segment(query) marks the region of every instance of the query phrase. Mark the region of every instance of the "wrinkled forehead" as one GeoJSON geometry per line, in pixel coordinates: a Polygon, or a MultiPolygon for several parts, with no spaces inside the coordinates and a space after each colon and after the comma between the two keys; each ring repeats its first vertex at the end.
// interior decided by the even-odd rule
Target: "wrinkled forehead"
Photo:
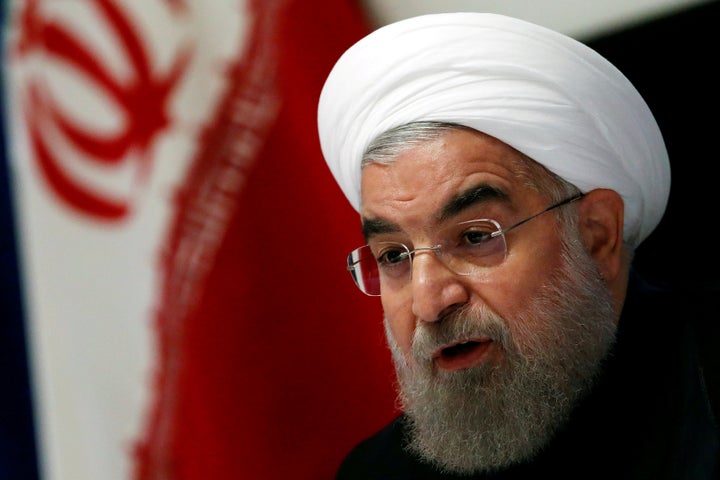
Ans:
{"type": "Polygon", "coordinates": [[[364,219],[381,218],[435,225],[470,214],[476,215],[483,211],[512,213],[544,205],[547,200],[540,190],[539,185],[560,181],[549,172],[508,145],[492,137],[467,129],[446,131],[430,140],[411,142],[412,146],[391,150],[399,152],[383,158],[381,162],[372,162],[362,168],[362,202],[360,211],[364,219]]]}

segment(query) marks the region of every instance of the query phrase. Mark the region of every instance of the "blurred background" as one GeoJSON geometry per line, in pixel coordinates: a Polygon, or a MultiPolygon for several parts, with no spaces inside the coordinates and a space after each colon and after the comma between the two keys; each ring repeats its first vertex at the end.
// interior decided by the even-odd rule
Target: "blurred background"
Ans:
{"type": "Polygon", "coordinates": [[[717,207],[713,189],[719,168],[713,142],[718,123],[717,29],[720,2],[695,0],[575,1],[287,0],[84,0],[6,0],[2,5],[3,53],[0,183],[0,480],[331,479],[343,455],[359,440],[375,432],[396,413],[392,367],[384,342],[379,301],[357,292],[344,268],[345,254],[361,242],[357,214],[348,206],[321,158],[315,125],[316,102],[325,77],[341,52],[372,29],[409,16],[440,11],[486,11],[519,17],[560,31],[589,44],[621,69],[636,86],[655,113],[670,153],[673,181],[669,205],[662,223],[637,252],[636,267],[647,279],[679,288],[717,292],[720,261],[712,236],[717,207]]]}

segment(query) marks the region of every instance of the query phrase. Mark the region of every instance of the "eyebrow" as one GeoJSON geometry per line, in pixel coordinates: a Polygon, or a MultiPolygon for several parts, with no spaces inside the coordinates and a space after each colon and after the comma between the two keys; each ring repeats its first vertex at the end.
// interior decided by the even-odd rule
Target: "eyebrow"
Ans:
{"type": "Polygon", "coordinates": [[[372,236],[377,234],[399,232],[401,228],[397,224],[378,218],[363,218],[362,223],[362,234],[366,241],[372,236]]]}
{"type": "MultiPolygon", "coordinates": [[[[495,187],[483,183],[469,188],[453,196],[441,209],[437,219],[441,222],[447,220],[478,204],[493,200],[506,200],[508,197],[507,193],[495,187]]],[[[401,231],[400,225],[381,218],[363,218],[362,223],[362,231],[363,237],[367,240],[374,235],[386,233],[395,233],[401,231]]]]}
{"type": "Polygon", "coordinates": [[[480,184],[469,188],[457,194],[446,203],[440,211],[439,220],[444,221],[478,204],[486,202],[490,200],[508,200],[507,193],[493,186],[486,184],[480,184]]]}

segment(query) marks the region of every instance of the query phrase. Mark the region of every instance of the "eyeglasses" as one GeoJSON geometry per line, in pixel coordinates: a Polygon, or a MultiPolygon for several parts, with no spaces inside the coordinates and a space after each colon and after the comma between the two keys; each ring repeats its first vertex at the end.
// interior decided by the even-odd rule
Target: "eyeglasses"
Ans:
{"type": "Polygon", "coordinates": [[[433,252],[444,265],[455,274],[465,276],[478,274],[485,269],[496,266],[503,262],[507,253],[506,233],[545,213],[573,202],[583,197],[582,192],[553,205],[504,229],[493,219],[477,219],[461,222],[440,230],[438,237],[440,241],[436,245],[410,250],[405,244],[397,242],[371,242],[352,251],[347,258],[347,268],[358,288],[364,293],[370,296],[380,296],[382,288],[397,289],[403,286],[412,278],[412,260],[418,252],[433,252]]]}

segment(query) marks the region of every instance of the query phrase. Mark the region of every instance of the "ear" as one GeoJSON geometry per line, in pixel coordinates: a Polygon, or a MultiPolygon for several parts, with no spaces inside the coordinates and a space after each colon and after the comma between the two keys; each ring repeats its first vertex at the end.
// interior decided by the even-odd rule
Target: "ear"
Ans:
{"type": "Polygon", "coordinates": [[[624,203],[621,196],[615,191],[607,189],[596,189],[587,193],[579,203],[579,227],[585,246],[595,261],[602,276],[609,285],[614,285],[619,279],[622,267],[623,245],[624,203]]]}

